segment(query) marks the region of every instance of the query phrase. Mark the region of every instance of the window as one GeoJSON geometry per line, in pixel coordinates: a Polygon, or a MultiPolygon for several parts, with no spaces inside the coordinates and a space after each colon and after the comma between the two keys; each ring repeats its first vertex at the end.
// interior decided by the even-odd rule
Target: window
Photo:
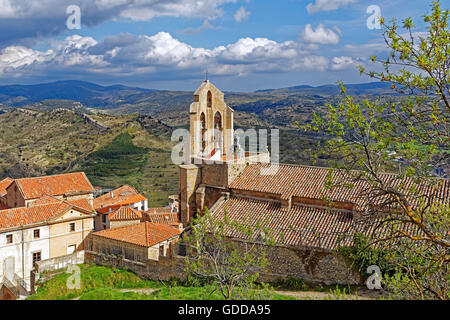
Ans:
{"type": "Polygon", "coordinates": [[[75,230],[75,223],[70,223],[69,228],[70,232],[74,232],[75,230]]]}
{"type": "Polygon", "coordinates": [[[107,216],[108,215],[104,214],[103,213],[102,218],[103,223],[106,223],[107,221],[107,216]]]}
{"type": "Polygon", "coordinates": [[[211,91],[208,91],[207,96],[207,107],[210,108],[212,107],[212,95],[211,91]]]}
{"type": "Polygon", "coordinates": [[[13,242],[13,236],[11,233],[10,235],[6,235],[6,243],[8,244],[12,244],[13,242]]]}
{"type": "Polygon", "coordinates": [[[33,266],[36,262],[41,261],[41,252],[36,252],[32,254],[33,266]]]}
{"type": "Polygon", "coordinates": [[[37,229],[33,231],[34,239],[39,239],[40,237],[40,229],[37,229]]]}

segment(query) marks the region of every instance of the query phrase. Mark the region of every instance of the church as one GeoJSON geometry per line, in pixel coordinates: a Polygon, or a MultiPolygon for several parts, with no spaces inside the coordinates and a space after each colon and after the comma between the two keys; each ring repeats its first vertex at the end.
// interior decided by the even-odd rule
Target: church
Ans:
{"type": "MultiPolygon", "coordinates": [[[[267,226],[273,233],[276,247],[270,248],[268,253],[272,278],[289,275],[309,281],[330,284],[357,284],[361,282],[360,274],[354,271],[343,257],[335,254],[335,248],[352,245],[355,232],[370,235],[375,227],[361,219],[367,209],[368,204],[365,192],[369,187],[366,183],[357,181],[352,188],[344,187],[327,188],[326,183],[330,176],[330,170],[333,170],[333,179],[338,179],[340,172],[331,168],[272,163],[269,151],[244,152],[235,135],[233,120],[233,110],[224,102],[224,94],[206,79],[194,94],[194,100],[190,107],[190,153],[185,163],[179,166],[179,211],[181,221],[186,228],[194,215],[203,213],[206,207],[214,216],[222,216],[226,213],[231,220],[246,221],[269,221],[267,226]]],[[[443,199],[450,198],[450,186],[448,180],[443,180],[433,192],[443,199]]],[[[387,174],[382,178],[391,183],[397,183],[396,175],[387,174]]],[[[231,233],[229,237],[240,241],[239,236],[231,233]]]]}

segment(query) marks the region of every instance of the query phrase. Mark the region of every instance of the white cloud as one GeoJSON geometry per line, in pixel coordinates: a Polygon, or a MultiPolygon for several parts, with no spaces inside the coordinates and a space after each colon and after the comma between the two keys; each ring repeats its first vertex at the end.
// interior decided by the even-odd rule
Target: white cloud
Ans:
{"type": "Polygon", "coordinates": [[[175,79],[182,77],[187,78],[194,76],[208,64],[211,75],[232,76],[240,76],[255,73],[278,73],[307,70],[322,71],[326,70],[329,65],[328,59],[316,54],[300,43],[292,41],[278,42],[265,38],[243,38],[232,44],[211,49],[197,48],[174,38],[169,33],[161,32],[152,36],[142,35],[120,34],[108,37],[99,43],[94,38],[75,35],[60,41],[54,41],[48,51],[44,52],[23,47],[11,46],[0,51],[0,77],[17,76],[21,75],[31,78],[36,75],[53,77],[59,74],[65,78],[71,78],[71,74],[100,75],[111,77],[150,75],[154,78],[163,77],[171,77],[175,79]]]}
{"type": "Polygon", "coordinates": [[[245,20],[247,20],[251,13],[252,12],[247,11],[245,7],[240,7],[237,11],[234,16],[235,21],[237,22],[241,22],[245,20]]]}
{"type": "Polygon", "coordinates": [[[198,34],[205,30],[212,29],[210,30],[224,29],[221,27],[215,26],[209,22],[210,21],[206,19],[202,24],[202,25],[197,28],[193,28],[191,27],[183,30],[179,33],[186,34],[198,34]]]}
{"type": "Polygon", "coordinates": [[[335,71],[338,71],[347,69],[358,66],[358,61],[351,57],[343,56],[339,56],[341,57],[335,57],[331,60],[331,64],[330,68],[335,71]]]}
{"type": "Polygon", "coordinates": [[[41,0],[37,1],[23,0],[0,0],[0,46],[22,43],[26,43],[41,37],[57,35],[65,31],[67,18],[66,9],[69,5],[77,4],[81,10],[81,20],[82,26],[95,26],[104,22],[120,18],[133,21],[148,21],[154,18],[163,16],[212,19],[223,15],[223,5],[227,3],[234,3],[238,0],[128,0],[76,0],[41,0]]]}
{"type": "MultiPolygon", "coordinates": [[[[308,43],[317,44],[333,44],[335,45],[339,43],[340,38],[338,34],[332,30],[325,28],[321,23],[314,31],[311,24],[306,25],[302,35],[303,40],[308,43]]],[[[339,28],[337,32],[340,32],[339,28]]]]}
{"type": "Polygon", "coordinates": [[[313,3],[309,3],[306,8],[307,8],[308,13],[311,14],[321,11],[333,11],[345,6],[358,2],[358,0],[315,0],[315,2],[313,3]]]}

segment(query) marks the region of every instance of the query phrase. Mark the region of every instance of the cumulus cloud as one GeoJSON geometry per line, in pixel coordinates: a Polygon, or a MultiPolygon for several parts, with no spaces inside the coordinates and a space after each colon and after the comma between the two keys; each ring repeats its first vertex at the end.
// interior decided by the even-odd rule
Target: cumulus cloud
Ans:
{"type": "Polygon", "coordinates": [[[335,45],[339,43],[340,39],[339,34],[340,30],[335,28],[336,32],[330,29],[325,28],[321,23],[314,31],[311,24],[306,25],[302,35],[303,40],[308,43],[317,44],[331,44],[335,45]]]}
{"type": "Polygon", "coordinates": [[[27,48],[23,46],[10,46],[0,51],[0,77],[21,76],[32,77],[38,75],[56,76],[63,74],[65,79],[71,76],[74,72],[89,76],[98,75],[120,78],[126,76],[133,77],[146,74],[151,75],[155,78],[171,75],[174,79],[195,75],[207,65],[211,74],[223,76],[240,76],[255,73],[275,73],[306,70],[311,71],[325,71],[329,65],[328,59],[312,52],[300,43],[292,41],[278,42],[263,38],[243,38],[232,44],[211,49],[197,48],[176,39],[170,33],[160,32],[152,36],[144,35],[120,34],[108,37],[99,42],[92,38],[75,35],[60,41],[54,41],[50,49],[44,52],[27,48]]]}
{"type": "Polygon", "coordinates": [[[182,34],[198,34],[204,31],[209,29],[214,30],[223,29],[222,27],[216,26],[215,26],[209,22],[210,21],[206,19],[202,24],[202,25],[197,28],[192,28],[192,27],[185,29],[180,32],[182,34]]]}
{"type": "Polygon", "coordinates": [[[357,60],[351,57],[345,56],[340,56],[338,57],[334,57],[331,61],[331,67],[330,65],[331,70],[338,71],[347,69],[352,68],[360,64],[357,60]]]}
{"type": "Polygon", "coordinates": [[[312,14],[321,11],[333,11],[350,4],[356,3],[359,0],[315,0],[315,2],[313,3],[309,3],[306,8],[309,14],[312,14]]]}
{"type": "Polygon", "coordinates": [[[235,21],[237,22],[241,22],[245,20],[247,20],[251,13],[252,12],[247,11],[245,7],[240,7],[237,11],[234,16],[235,21]]]}
{"type": "Polygon", "coordinates": [[[238,0],[210,0],[206,1],[190,0],[79,0],[42,0],[38,1],[20,0],[0,0],[0,47],[15,44],[28,44],[40,37],[52,36],[60,34],[66,30],[66,20],[68,16],[66,12],[67,6],[75,4],[81,7],[81,23],[85,26],[95,26],[107,21],[119,18],[134,21],[147,21],[157,17],[164,16],[198,18],[212,18],[223,15],[222,6],[227,3],[233,3],[238,0]]]}

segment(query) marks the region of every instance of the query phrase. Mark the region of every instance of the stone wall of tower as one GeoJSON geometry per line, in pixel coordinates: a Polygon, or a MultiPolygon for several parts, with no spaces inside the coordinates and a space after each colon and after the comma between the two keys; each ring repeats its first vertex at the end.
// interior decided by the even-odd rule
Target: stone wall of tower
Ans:
{"type": "Polygon", "coordinates": [[[179,194],[180,206],[179,208],[182,222],[185,226],[188,225],[191,219],[196,213],[196,198],[195,193],[197,189],[201,182],[201,171],[200,167],[192,164],[179,166],[179,194]]]}
{"type": "Polygon", "coordinates": [[[191,144],[190,148],[191,156],[201,157],[203,148],[202,143],[204,139],[206,154],[210,154],[215,147],[214,138],[215,117],[218,113],[220,115],[222,132],[222,142],[220,148],[223,156],[227,155],[233,144],[233,133],[234,129],[233,120],[233,115],[234,111],[224,102],[224,94],[211,83],[208,81],[204,81],[194,94],[194,101],[190,107],[190,124],[191,144]],[[202,140],[202,123],[204,123],[206,134],[202,140]]]}

